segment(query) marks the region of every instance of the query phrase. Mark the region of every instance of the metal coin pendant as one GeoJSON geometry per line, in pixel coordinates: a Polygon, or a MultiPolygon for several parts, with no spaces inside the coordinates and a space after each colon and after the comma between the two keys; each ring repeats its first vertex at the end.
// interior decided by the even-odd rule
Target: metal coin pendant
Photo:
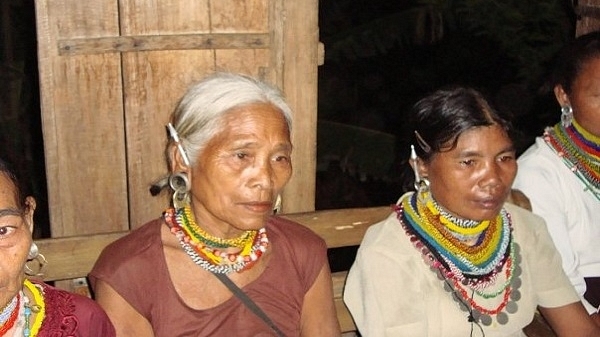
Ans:
{"type": "Polygon", "coordinates": [[[490,326],[492,322],[492,320],[491,316],[485,314],[481,316],[481,323],[485,325],[486,326],[490,326]]]}
{"type": "Polygon", "coordinates": [[[470,308],[465,305],[459,300],[455,297],[456,302],[458,302],[460,310],[464,312],[469,312],[470,308]]]}
{"type": "Polygon", "coordinates": [[[451,286],[446,282],[444,282],[444,289],[449,292],[453,292],[453,290],[451,286]]]}
{"type": "Polygon", "coordinates": [[[516,302],[516,301],[520,300],[521,296],[521,294],[519,290],[513,290],[510,295],[510,299],[516,302]]]}
{"type": "Polygon", "coordinates": [[[520,248],[519,244],[515,243],[514,244],[514,253],[516,254],[520,253],[520,248]]]}
{"type": "Polygon", "coordinates": [[[513,279],[511,283],[511,287],[512,285],[513,289],[519,289],[522,283],[521,279],[518,277],[513,277],[513,279]]]}
{"type": "Polygon", "coordinates": [[[513,273],[513,277],[517,277],[521,275],[522,274],[522,270],[520,266],[521,265],[519,265],[515,267],[513,273]]]}
{"type": "Polygon", "coordinates": [[[496,319],[497,320],[499,324],[504,325],[508,322],[508,315],[506,313],[502,312],[501,312],[497,314],[496,319]]]}
{"type": "Polygon", "coordinates": [[[506,306],[506,310],[507,312],[512,314],[516,313],[518,309],[518,305],[517,303],[513,301],[509,301],[506,306]]]}

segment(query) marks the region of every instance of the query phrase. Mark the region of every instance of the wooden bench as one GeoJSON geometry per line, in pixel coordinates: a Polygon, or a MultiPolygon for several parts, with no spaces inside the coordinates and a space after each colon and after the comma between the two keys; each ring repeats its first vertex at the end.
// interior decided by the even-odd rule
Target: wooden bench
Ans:
{"type": "MultiPolygon", "coordinates": [[[[40,250],[49,262],[44,271],[43,280],[48,281],[59,281],[63,288],[74,290],[68,284],[60,281],[86,278],[103,248],[110,243],[128,233],[126,232],[36,240],[40,250]]],[[[365,232],[369,226],[384,219],[390,214],[391,210],[389,206],[380,207],[330,210],[281,215],[310,228],[325,240],[329,248],[334,248],[358,246],[361,242],[365,232]]],[[[357,331],[354,323],[342,299],[343,289],[347,271],[332,273],[334,297],[338,318],[342,332],[348,332],[357,331]]],[[[536,315],[536,319],[525,330],[529,337],[555,336],[540,315],[536,315]]],[[[88,287],[85,281],[83,286],[88,287]]]]}

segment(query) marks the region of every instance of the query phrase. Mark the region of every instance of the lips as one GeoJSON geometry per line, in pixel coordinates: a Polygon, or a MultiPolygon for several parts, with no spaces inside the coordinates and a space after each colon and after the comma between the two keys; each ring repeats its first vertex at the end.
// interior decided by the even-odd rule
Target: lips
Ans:
{"type": "Polygon", "coordinates": [[[479,205],[482,209],[495,211],[502,207],[502,206],[504,202],[504,198],[490,197],[486,198],[483,198],[475,201],[475,203],[479,205]]]}
{"type": "Polygon", "coordinates": [[[244,207],[254,212],[260,213],[271,212],[273,208],[273,206],[272,202],[268,201],[269,202],[253,202],[243,203],[244,207]]]}

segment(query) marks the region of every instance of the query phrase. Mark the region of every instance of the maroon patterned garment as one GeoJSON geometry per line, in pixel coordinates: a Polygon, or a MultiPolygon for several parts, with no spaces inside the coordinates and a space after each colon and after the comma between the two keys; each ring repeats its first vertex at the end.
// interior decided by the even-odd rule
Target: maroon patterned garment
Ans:
{"type": "Polygon", "coordinates": [[[45,309],[45,316],[39,331],[36,337],[116,337],[115,330],[106,314],[98,304],[89,298],[55,288],[43,283],[35,283],[42,286],[44,295],[45,309]]]}

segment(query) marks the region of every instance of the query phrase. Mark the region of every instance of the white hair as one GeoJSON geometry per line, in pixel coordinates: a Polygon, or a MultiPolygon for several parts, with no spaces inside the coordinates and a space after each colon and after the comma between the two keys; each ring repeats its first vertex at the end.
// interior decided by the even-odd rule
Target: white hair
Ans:
{"type": "MultiPolygon", "coordinates": [[[[171,116],[170,121],[178,134],[182,146],[192,166],[194,165],[200,152],[208,142],[212,138],[225,127],[222,122],[224,115],[236,108],[255,103],[264,103],[271,104],[281,112],[286,121],[290,132],[292,125],[292,112],[285,100],[281,91],[274,87],[246,75],[218,72],[207,77],[190,87],[181,99],[171,116]]],[[[169,150],[173,144],[174,140],[170,138],[166,148],[167,161],[170,161],[169,150]]]]}

